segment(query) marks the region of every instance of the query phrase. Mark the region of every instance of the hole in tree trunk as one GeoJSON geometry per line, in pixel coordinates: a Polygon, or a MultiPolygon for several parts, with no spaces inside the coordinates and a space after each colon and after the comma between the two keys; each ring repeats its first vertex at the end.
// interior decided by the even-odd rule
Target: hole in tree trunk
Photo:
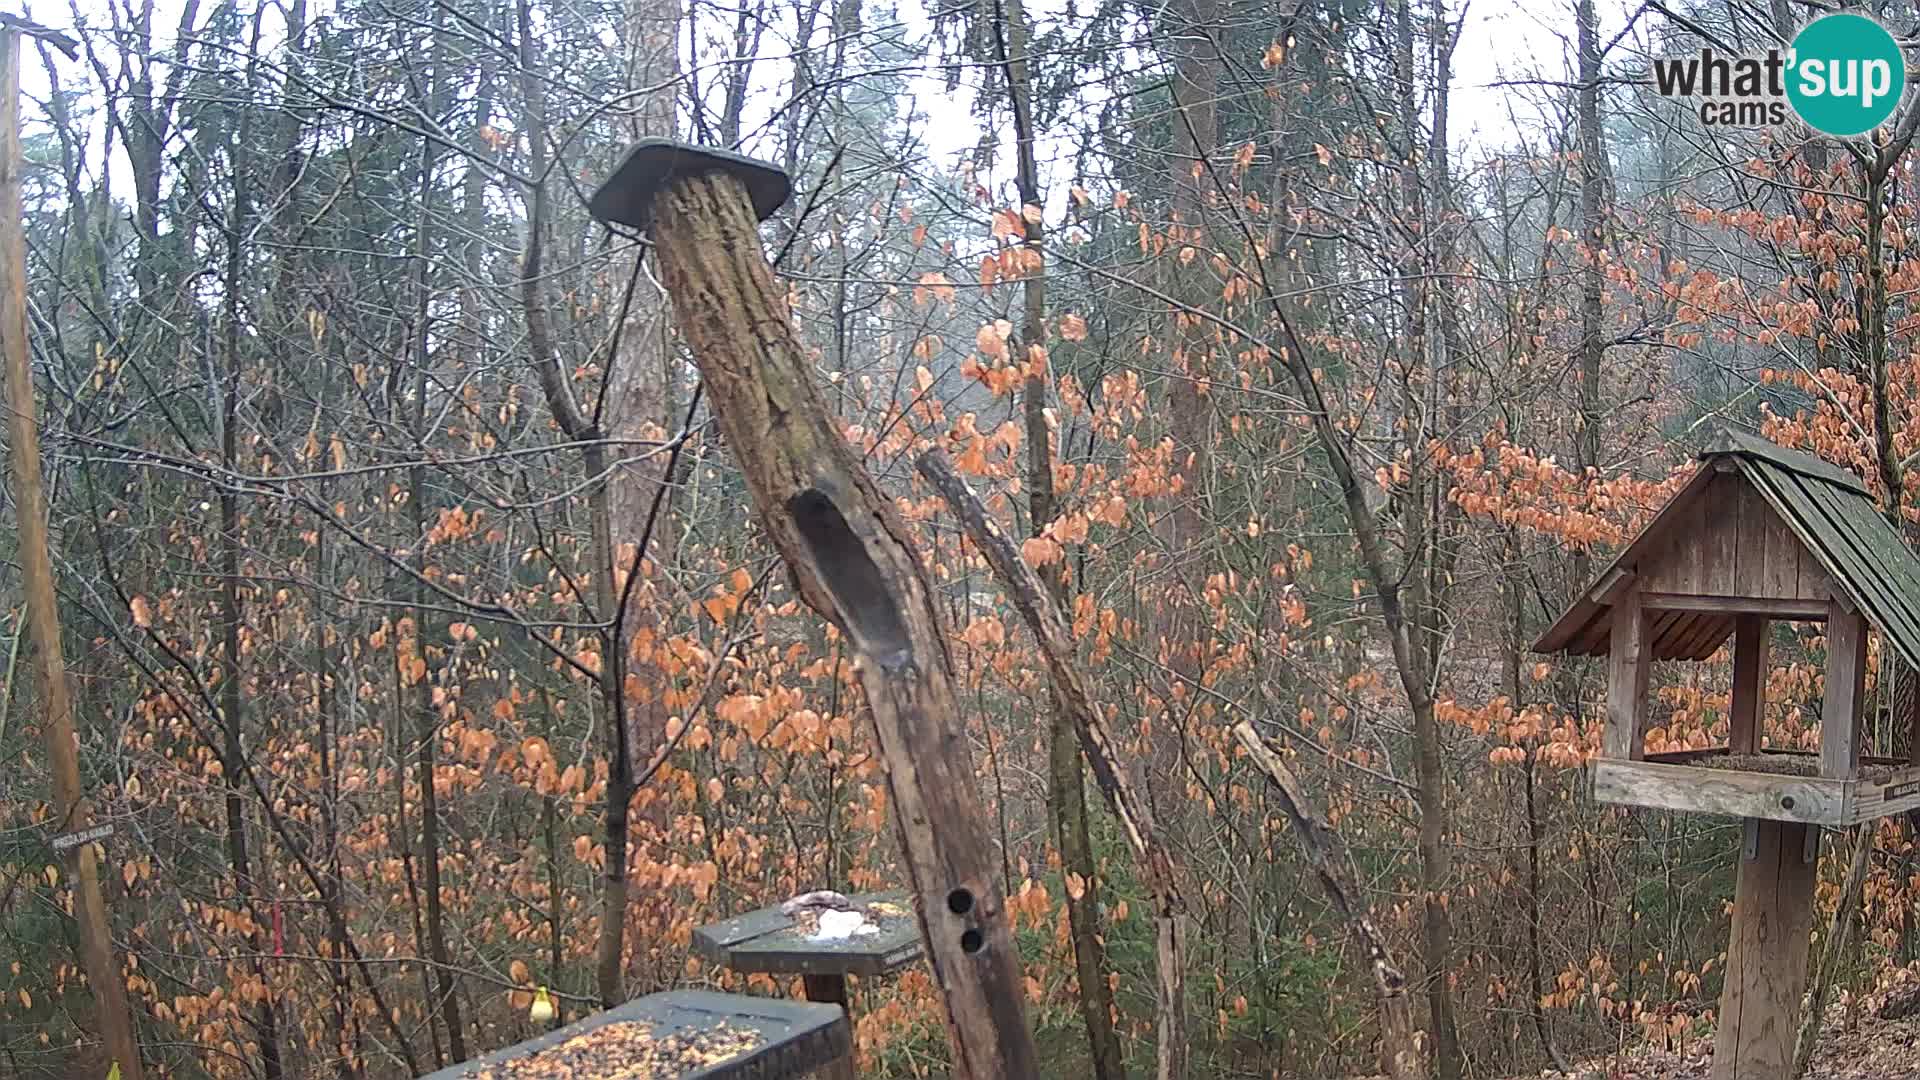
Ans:
{"type": "Polygon", "coordinates": [[[807,488],[789,499],[785,504],[815,562],[857,648],[890,670],[912,662],[909,633],[890,586],[832,498],[819,488],[807,488]]]}

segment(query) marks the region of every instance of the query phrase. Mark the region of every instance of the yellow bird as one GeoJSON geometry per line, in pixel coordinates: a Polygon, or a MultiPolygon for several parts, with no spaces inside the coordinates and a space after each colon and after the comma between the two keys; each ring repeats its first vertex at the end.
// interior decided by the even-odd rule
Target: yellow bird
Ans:
{"type": "Polygon", "coordinates": [[[544,1023],[552,1020],[556,1014],[555,1005],[549,994],[548,989],[543,985],[537,989],[529,1010],[529,1019],[535,1023],[544,1023]]]}

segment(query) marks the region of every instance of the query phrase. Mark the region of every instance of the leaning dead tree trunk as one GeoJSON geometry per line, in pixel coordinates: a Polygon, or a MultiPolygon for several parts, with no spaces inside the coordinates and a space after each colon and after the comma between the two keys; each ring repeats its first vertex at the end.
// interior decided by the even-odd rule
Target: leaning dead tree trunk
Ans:
{"type": "Polygon", "coordinates": [[[956,1080],[999,1080],[1039,1075],[1022,1002],[1024,991],[965,733],[956,704],[946,638],[931,586],[894,504],[879,491],[823,403],[760,244],[756,225],[786,201],[791,185],[785,173],[761,162],[664,140],[640,142],[589,205],[597,218],[647,229],[653,241],[661,277],[760,520],[807,603],[846,634],[871,714],[933,977],[944,995],[956,1080]]]}
{"type": "Polygon", "coordinates": [[[1184,1021],[1184,901],[1179,891],[1175,861],[1156,835],[1150,808],[1134,791],[1121,767],[1111,738],[1094,707],[1085,674],[1075,660],[1075,650],[1068,622],[1036,573],[1021,556],[1010,537],[989,518],[984,506],[942,453],[934,449],[919,458],[917,469],[942,495],[972,541],[985,556],[1034,635],[1048,666],[1058,706],[1072,721],[1097,784],[1119,823],[1155,902],[1157,971],[1157,1076],[1162,1080],[1184,1077],[1187,1044],[1184,1021]]]}
{"type": "Polygon", "coordinates": [[[1391,960],[1383,939],[1355,882],[1347,852],[1337,833],[1314,809],[1296,777],[1246,719],[1234,724],[1233,734],[1257,767],[1268,777],[1296,833],[1304,853],[1330,899],[1364,949],[1372,969],[1380,1017],[1382,1068],[1392,1080],[1420,1080],[1425,1074],[1420,1047],[1416,1037],[1405,977],[1391,960]]]}

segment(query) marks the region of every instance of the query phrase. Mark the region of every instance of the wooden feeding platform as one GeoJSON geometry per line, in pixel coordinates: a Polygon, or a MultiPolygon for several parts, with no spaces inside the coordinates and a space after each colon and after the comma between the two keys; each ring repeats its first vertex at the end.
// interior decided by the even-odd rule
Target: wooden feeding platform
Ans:
{"type": "MultiPolygon", "coordinates": [[[[826,903],[773,905],[694,930],[694,949],[736,972],[801,974],[807,1000],[843,1008],[848,1008],[847,975],[878,976],[919,961],[923,953],[920,926],[909,896],[904,890],[841,897],[823,892],[809,896],[835,898],[826,903]],[[857,915],[860,921],[854,932],[839,933],[822,919],[850,920],[857,915]]],[[[850,1067],[841,1066],[829,1076],[852,1076],[850,1067]]]]}
{"type": "Polygon", "coordinates": [[[430,1075],[426,1080],[776,1080],[807,1075],[849,1059],[852,1039],[843,1011],[832,1006],[695,990],[681,990],[649,995],[551,1032],[430,1075]]]}
{"type": "Polygon", "coordinates": [[[1864,481],[1830,463],[1735,431],[1700,452],[1702,464],[1688,483],[1534,645],[1535,651],[1607,658],[1608,701],[1602,750],[1592,768],[1595,798],[1601,802],[1743,818],[1746,824],[1712,1071],[1713,1080],[1788,1080],[1806,971],[1820,827],[1843,828],[1920,807],[1920,710],[1890,718],[1908,733],[1909,760],[1864,755],[1862,738],[1869,632],[1880,633],[1886,672],[1898,663],[1920,671],[1920,562],[1880,511],[1864,481]],[[1649,678],[1653,660],[1706,660],[1732,638],[1734,657],[1727,746],[1679,753],[1647,753],[1649,678]],[[1817,754],[1770,750],[1761,745],[1771,623],[1775,620],[1824,623],[1827,653],[1817,754]]]}
{"type": "Polygon", "coordinates": [[[821,934],[818,910],[789,915],[777,904],[694,930],[694,949],[738,973],[782,973],[829,977],[882,975],[918,961],[923,953],[919,924],[906,891],[856,894],[845,898],[854,910],[863,914],[871,931],[843,935],[821,934]]]}
{"type": "Polygon", "coordinates": [[[1738,755],[1724,746],[1704,750],[1647,754],[1640,760],[1599,759],[1593,770],[1594,795],[1602,802],[1748,818],[1769,819],[1840,828],[1920,807],[1920,768],[1894,758],[1862,755],[1856,779],[1822,777],[1820,756],[1810,752],[1768,750],[1738,755]]]}

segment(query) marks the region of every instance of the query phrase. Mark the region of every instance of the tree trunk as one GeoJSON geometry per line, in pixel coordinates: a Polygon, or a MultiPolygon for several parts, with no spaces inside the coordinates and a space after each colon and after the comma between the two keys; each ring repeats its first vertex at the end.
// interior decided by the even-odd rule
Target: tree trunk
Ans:
{"type": "MultiPolygon", "coordinates": [[[[1115,1012],[1101,925],[1101,891],[1090,836],[1079,745],[1073,722],[1055,690],[1052,697],[1049,730],[1049,809],[1054,838],[1060,854],[1063,873],[1083,883],[1081,890],[1067,889],[1066,900],[1082,1018],[1087,1032],[1093,1080],[1124,1080],[1125,1068],[1114,1024],[1115,1012]]],[[[1047,287],[1044,259],[1045,219],[1025,221],[1028,256],[1032,262],[1023,281],[1023,323],[1018,356],[1031,365],[1021,391],[1027,449],[1030,529],[1038,537],[1053,522],[1057,511],[1053,473],[1053,443],[1045,412],[1051,364],[1035,359],[1045,351],[1047,287]]],[[[1030,34],[1021,0],[1002,0],[1003,35],[994,27],[1013,111],[1017,148],[1017,186],[1024,207],[1044,208],[1034,147],[1029,46],[1030,34]]],[[[1067,583],[1062,573],[1048,573],[1046,583],[1052,603],[1065,608],[1067,583]]]]}
{"type": "Polygon", "coordinates": [[[892,500],[882,496],[823,403],[812,380],[813,365],[795,335],[760,244],[745,183],[731,174],[708,172],[680,176],[651,197],[652,235],[680,328],[701,368],[729,446],[739,462],[759,518],[791,571],[801,597],[840,628],[849,641],[887,771],[889,793],[935,983],[944,993],[955,1077],[978,1080],[1038,1075],[1024,1013],[1022,984],[968,746],[954,697],[947,641],[932,587],[906,539],[910,534],[892,500]]]}
{"type": "MultiPolygon", "coordinates": [[[[252,926],[248,936],[253,974],[265,992],[254,1009],[253,1024],[266,1080],[279,1080],[282,1070],[276,1012],[264,961],[265,945],[260,929],[263,919],[247,835],[243,775],[246,766],[243,736],[245,724],[241,599],[243,538],[238,495],[229,484],[219,494],[221,582],[219,598],[223,648],[220,699],[223,745],[221,753],[225,794],[226,842],[236,901],[250,915],[252,926]]],[[[239,400],[247,378],[242,342],[240,299],[243,292],[244,245],[251,212],[249,187],[251,112],[244,112],[229,144],[232,189],[223,283],[224,299],[221,318],[224,367],[220,430],[222,466],[233,476],[246,471],[239,459],[239,400]]],[[[246,84],[253,85],[255,54],[250,50],[246,84]]],[[[253,47],[257,51],[259,17],[256,12],[253,47]]]]}
{"type": "Polygon", "coordinates": [[[1408,241],[1409,248],[1402,258],[1401,290],[1407,314],[1406,343],[1400,357],[1401,407],[1400,428],[1408,453],[1407,479],[1400,493],[1402,540],[1409,569],[1395,603],[1401,607],[1415,677],[1422,685],[1417,701],[1411,698],[1417,786],[1421,814],[1417,846],[1424,903],[1423,956],[1435,1070],[1442,1080],[1459,1080],[1462,1065],[1451,991],[1450,855],[1447,849],[1446,778],[1442,770],[1441,737],[1428,689],[1437,655],[1430,646],[1441,638],[1426,590],[1428,576],[1418,570],[1432,555],[1433,506],[1428,502],[1427,445],[1432,413],[1422,381],[1437,378],[1428,363],[1427,276],[1430,246],[1424,183],[1413,150],[1420,145],[1414,68],[1412,0],[1399,0],[1396,9],[1396,67],[1406,159],[1400,166],[1404,215],[1419,224],[1408,241]]]}
{"type": "MultiPolygon", "coordinates": [[[[326,873],[321,887],[321,902],[330,908],[337,908],[342,900],[344,877],[340,856],[339,827],[340,789],[336,763],[341,729],[336,688],[342,666],[335,649],[336,628],[345,622],[332,607],[333,571],[327,539],[331,527],[324,520],[314,520],[314,562],[317,585],[314,602],[323,624],[318,634],[318,663],[315,670],[317,709],[320,728],[319,764],[322,790],[320,804],[326,873]]],[[[343,1080],[353,1080],[360,1058],[357,1020],[352,1000],[351,977],[345,962],[346,942],[330,922],[328,934],[330,953],[327,968],[332,989],[335,1050],[338,1056],[337,1075],[343,1080]]],[[[320,501],[327,502],[327,485],[323,481],[320,501]]]]}
{"type": "Polygon", "coordinates": [[[1877,833],[1877,821],[1854,826],[1851,832],[1852,856],[1831,923],[1825,936],[1805,1008],[1798,1027],[1790,1080],[1805,1076],[1817,1043],[1825,1007],[1849,949],[1856,912],[1861,905],[1863,885],[1877,833]]]}
{"type": "MultiPolygon", "coordinates": [[[[1580,197],[1581,243],[1585,253],[1580,283],[1580,376],[1574,463],[1585,484],[1598,480],[1604,420],[1602,387],[1604,351],[1602,317],[1603,258],[1607,249],[1603,205],[1604,148],[1600,109],[1601,60],[1594,0],[1576,0],[1578,65],[1577,122],[1580,145],[1580,197]]],[[[1590,560],[1584,549],[1576,549],[1571,564],[1572,589],[1585,588],[1590,577],[1590,560]]]]}
{"type": "MultiPolygon", "coordinates": [[[[1173,53],[1170,174],[1171,210],[1168,293],[1184,305],[1172,311],[1174,348],[1168,389],[1169,433],[1175,448],[1174,470],[1180,485],[1160,529],[1167,559],[1182,567],[1196,563],[1203,554],[1208,525],[1205,507],[1213,434],[1214,402],[1205,384],[1212,376],[1213,327],[1186,309],[1203,307],[1213,299],[1209,290],[1194,283],[1206,277],[1183,273],[1182,248],[1206,249],[1206,160],[1218,143],[1219,57],[1211,36],[1219,27],[1218,0],[1182,0],[1170,8],[1169,42],[1173,53]]],[[[1186,641],[1186,621],[1172,615],[1164,621],[1170,645],[1180,654],[1189,651],[1195,643],[1186,641]]],[[[1175,668],[1191,676],[1193,663],[1175,657],[1175,668]]],[[[1192,265],[1205,266],[1205,258],[1195,258],[1192,265]]],[[[1173,589],[1181,589],[1177,573],[1173,589]]]]}
{"type": "Polygon", "coordinates": [[[532,178],[526,239],[521,268],[522,304],[534,366],[555,421],[570,440],[584,443],[582,465],[589,491],[594,619],[599,622],[600,663],[594,680],[607,713],[605,754],[608,762],[603,842],[605,855],[600,922],[595,965],[598,996],[603,1007],[610,1009],[624,1000],[625,930],[628,901],[629,824],[635,780],[625,697],[626,650],[618,643],[620,595],[614,589],[616,553],[613,549],[609,485],[605,482],[606,459],[600,431],[582,413],[555,352],[548,326],[542,275],[548,195],[545,180],[548,158],[544,92],[537,71],[530,3],[520,0],[516,5],[521,86],[525,99],[525,123],[532,178]]]}
{"type": "MultiPolygon", "coordinates": [[[[445,678],[434,670],[428,655],[431,620],[426,609],[427,534],[429,526],[428,488],[426,481],[427,397],[431,389],[431,283],[434,177],[440,144],[430,137],[421,143],[414,263],[414,304],[411,349],[415,369],[408,420],[414,448],[414,463],[409,468],[412,561],[416,574],[411,611],[415,655],[421,666],[414,676],[416,728],[416,788],[418,792],[427,945],[434,968],[435,994],[428,1022],[445,1021],[448,1049],[453,1065],[466,1061],[467,1053],[458,995],[445,930],[439,812],[436,783],[439,719],[433,696],[434,683],[445,678]]],[[[427,97],[422,109],[438,122],[444,98],[446,50],[440,39],[441,5],[433,8],[427,97]]]]}
{"type": "MultiPolygon", "coordinates": [[[[25,599],[27,631],[32,636],[59,832],[75,832],[91,827],[91,812],[83,792],[52,565],[29,348],[19,100],[20,32],[10,26],[0,31],[0,95],[0,220],[0,340],[5,362],[5,412],[12,465],[20,570],[25,599]]],[[[79,959],[98,1008],[98,1020],[107,1055],[120,1066],[121,1080],[139,1080],[144,1075],[135,1027],[112,938],[95,843],[79,843],[68,850],[64,860],[73,879],[79,959]]]]}
{"type": "MultiPolygon", "coordinates": [[[[650,760],[665,740],[668,715],[659,670],[635,654],[636,641],[663,636],[664,620],[651,583],[675,559],[679,529],[672,510],[674,481],[650,455],[638,464],[618,464],[605,481],[605,529],[593,532],[608,548],[596,556],[596,567],[620,564],[628,578],[626,587],[601,599],[599,617],[612,623],[606,637],[608,656],[617,656],[618,682],[613,681],[614,666],[604,665],[610,716],[617,716],[625,731],[608,746],[621,748],[628,760],[619,778],[625,800],[634,801],[633,763],[650,760]]],[[[615,351],[607,375],[605,411],[594,426],[615,440],[658,440],[666,436],[675,406],[676,363],[668,299],[656,286],[657,273],[645,273],[636,261],[632,294],[622,311],[615,351]]],[[[628,0],[626,28],[630,87],[648,92],[637,99],[630,134],[635,138],[676,135],[676,97],[680,72],[678,31],[682,15],[679,0],[628,0]]],[[[645,834],[663,838],[671,831],[668,803],[641,799],[632,812],[641,815],[645,834]]],[[[605,933],[604,921],[598,964],[604,980],[612,972],[625,942],[605,933]]],[[[616,903],[629,903],[624,873],[618,886],[610,881],[602,920],[616,903]]],[[[615,443],[611,455],[617,461],[637,452],[634,447],[615,443]]]]}

